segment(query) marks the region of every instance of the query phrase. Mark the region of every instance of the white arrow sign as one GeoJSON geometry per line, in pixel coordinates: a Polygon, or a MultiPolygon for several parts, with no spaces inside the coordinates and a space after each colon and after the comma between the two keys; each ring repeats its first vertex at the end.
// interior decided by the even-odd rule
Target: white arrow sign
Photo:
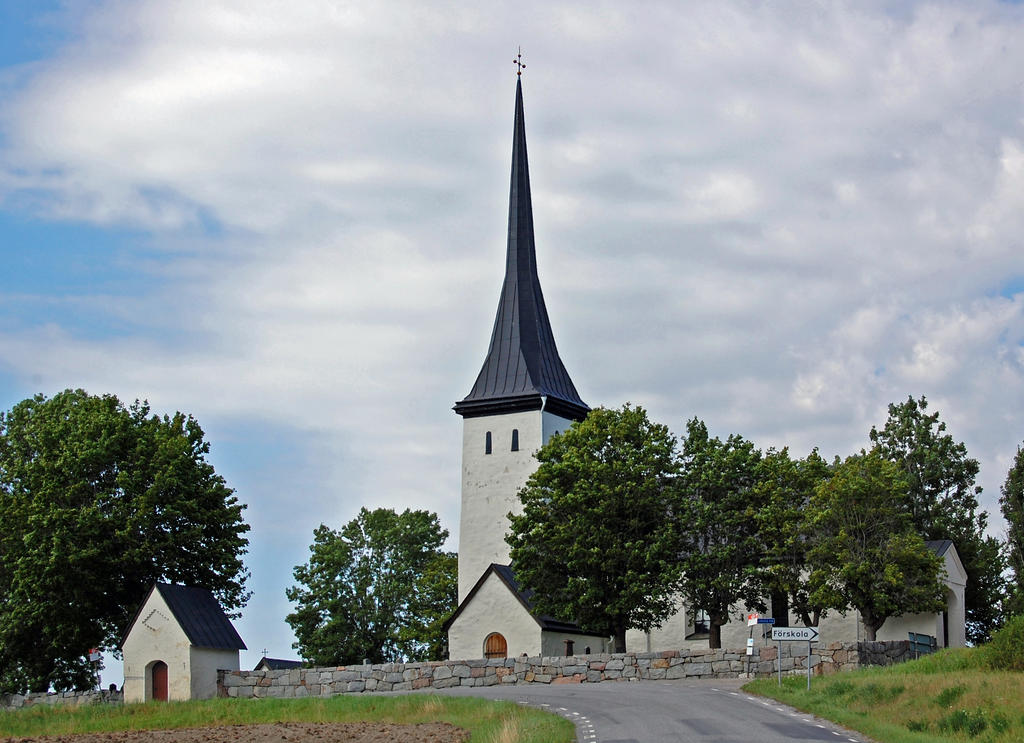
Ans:
{"type": "Polygon", "coordinates": [[[808,642],[816,640],[819,635],[818,629],[814,627],[774,627],[772,631],[772,641],[801,641],[808,642]]]}

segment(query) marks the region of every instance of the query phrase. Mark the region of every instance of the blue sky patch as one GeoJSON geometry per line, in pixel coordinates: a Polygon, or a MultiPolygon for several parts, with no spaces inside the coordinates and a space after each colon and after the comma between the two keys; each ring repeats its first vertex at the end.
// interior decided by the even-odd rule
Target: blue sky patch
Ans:
{"type": "Polygon", "coordinates": [[[56,22],[56,14],[63,12],[65,3],[58,0],[3,0],[0,4],[0,66],[7,67],[47,58],[70,37],[68,28],[56,22]]]}

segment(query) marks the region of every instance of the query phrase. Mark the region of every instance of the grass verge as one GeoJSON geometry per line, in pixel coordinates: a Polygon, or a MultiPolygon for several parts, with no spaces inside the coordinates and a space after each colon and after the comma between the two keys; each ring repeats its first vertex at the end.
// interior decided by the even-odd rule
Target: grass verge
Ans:
{"type": "Polygon", "coordinates": [[[982,655],[974,649],[944,651],[912,662],[884,668],[874,668],[814,678],[808,692],[805,677],[784,677],[780,688],[775,679],[759,679],[744,686],[745,691],[766,696],[865,734],[882,743],[934,743],[944,741],[975,741],[979,743],[1007,743],[1024,741],[1024,673],[988,670],[982,655]]]}
{"type": "Polygon", "coordinates": [[[340,696],[325,698],[245,700],[239,699],[217,699],[193,702],[157,703],[118,706],[94,705],[80,707],[40,706],[14,712],[0,712],[0,737],[33,737],[82,733],[284,722],[386,722],[400,724],[413,724],[427,722],[447,722],[470,731],[474,743],[502,743],[506,741],[529,743],[568,743],[575,740],[575,728],[571,722],[555,715],[509,702],[496,702],[475,698],[416,694],[395,696],[340,696]]]}

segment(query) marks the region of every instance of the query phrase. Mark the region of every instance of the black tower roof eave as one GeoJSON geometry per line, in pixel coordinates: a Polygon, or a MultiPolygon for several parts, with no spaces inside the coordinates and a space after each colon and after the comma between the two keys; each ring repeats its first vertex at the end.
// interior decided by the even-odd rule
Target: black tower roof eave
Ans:
{"type": "Polygon", "coordinates": [[[469,395],[453,407],[459,415],[471,417],[543,408],[571,419],[581,420],[590,410],[578,394],[558,354],[537,272],[521,81],[517,81],[509,205],[508,237],[505,273],[488,352],[481,370],[469,395]]]}
{"type": "Polygon", "coordinates": [[[538,393],[513,397],[495,398],[472,400],[466,399],[455,404],[452,409],[463,418],[480,417],[538,410],[542,410],[569,420],[582,421],[591,409],[584,404],[578,404],[552,397],[545,399],[538,393]]]}

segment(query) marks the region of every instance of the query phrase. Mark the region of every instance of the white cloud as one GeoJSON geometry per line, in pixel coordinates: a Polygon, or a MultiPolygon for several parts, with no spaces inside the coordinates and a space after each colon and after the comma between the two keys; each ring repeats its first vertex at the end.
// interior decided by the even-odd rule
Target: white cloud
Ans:
{"type": "Polygon", "coordinates": [[[83,16],[75,42],[29,72],[0,102],[0,206],[38,217],[137,229],[147,242],[136,257],[138,289],[122,292],[3,290],[11,306],[48,308],[46,320],[0,317],[0,355],[6,371],[45,390],[77,385],[192,411],[211,429],[230,435],[248,425],[303,441],[301,458],[280,464],[224,461],[261,513],[278,514],[275,498],[308,499],[302,527],[349,518],[360,503],[432,507],[454,528],[458,485],[459,421],[448,408],[470,388],[486,348],[503,267],[515,49],[525,47],[524,87],[540,272],[561,353],[585,400],[593,404],[641,403],[677,432],[697,414],[717,433],[739,432],[762,444],[845,455],[862,446],[890,402],[925,394],[982,464],[987,506],[993,507],[1008,459],[1024,436],[1017,414],[1024,403],[1022,256],[1024,9],[997,3],[828,4],[719,2],[635,4],[519,3],[494,8],[391,2],[363,5],[196,2],[106,2],[83,16]],[[292,467],[302,467],[305,492],[280,495],[292,467]],[[83,332],[91,319],[113,331],[83,332]]]}

